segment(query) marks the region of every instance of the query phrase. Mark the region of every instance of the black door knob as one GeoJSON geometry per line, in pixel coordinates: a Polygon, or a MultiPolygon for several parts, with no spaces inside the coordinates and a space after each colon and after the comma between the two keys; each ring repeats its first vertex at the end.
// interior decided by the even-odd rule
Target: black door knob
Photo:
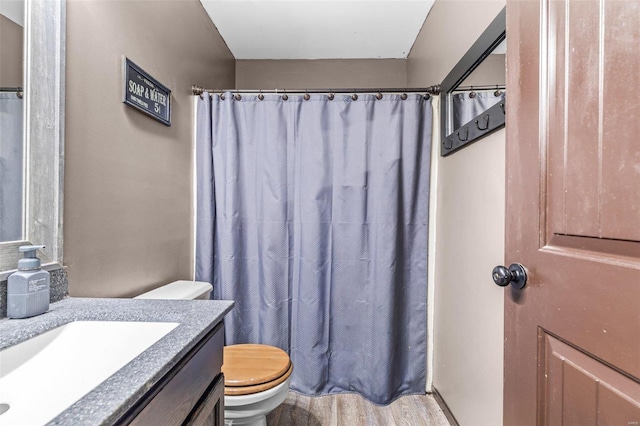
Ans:
{"type": "Polygon", "coordinates": [[[525,288],[527,277],[525,268],[520,263],[514,263],[507,268],[503,266],[496,266],[492,272],[492,277],[495,283],[500,286],[506,286],[510,284],[519,289],[525,288]]]}

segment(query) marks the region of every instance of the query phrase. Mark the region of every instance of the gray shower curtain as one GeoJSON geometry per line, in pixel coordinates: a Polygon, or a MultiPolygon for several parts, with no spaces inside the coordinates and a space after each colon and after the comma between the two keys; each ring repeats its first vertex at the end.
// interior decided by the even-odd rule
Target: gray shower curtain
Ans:
{"type": "Polygon", "coordinates": [[[22,240],[23,191],[23,99],[17,97],[15,92],[0,93],[0,242],[22,240]]]}
{"type": "Polygon", "coordinates": [[[288,351],[294,365],[291,389],[309,395],[355,392],[376,403],[385,404],[404,394],[425,393],[426,374],[427,235],[432,103],[419,95],[409,95],[405,101],[398,95],[386,95],[379,101],[372,95],[361,95],[356,101],[347,96],[312,95],[309,101],[294,95],[283,101],[281,96],[266,95],[261,102],[256,96],[243,96],[240,101],[228,92],[224,99],[206,94],[198,100],[196,145],[197,195],[196,278],[213,283],[215,299],[234,299],[237,305],[225,319],[227,344],[251,342],[274,345],[288,351]]]}

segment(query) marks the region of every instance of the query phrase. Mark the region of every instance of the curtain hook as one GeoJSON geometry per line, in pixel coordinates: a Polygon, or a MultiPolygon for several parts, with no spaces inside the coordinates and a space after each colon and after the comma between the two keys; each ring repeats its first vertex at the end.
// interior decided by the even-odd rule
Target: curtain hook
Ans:
{"type": "Polygon", "coordinates": [[[221,93],[219,96],[220,100],[225,100],[225,96],[224,93],[221,93]]]}
{"type": "Polygon", "coordinates": [[[381,100],[383,97],[383,95],[380,88],[378,92],[376,95],[376,99],[381,100]]]}
{"type": "Polygon", "coordinates": [[[331,90],[331,88],[329,91],[328,100],[334,100],[334,96],[335,97],[331,90]]]}
{"type": "Polygon", "coordinates": [[[238,93],[237,92],[234,96],[234,98],[236,101],[240,101],[242,98],[242,96],[238,93]]]}
{"type": "Polygon", "coordinates": [[[494,96],[497,97],[499,97],[502,93],[502,91],[500,90],[498,85],[496,85],[496,91],[494,92],[494,96]]]}
{"type": "Polygon", "coordinates": [[[284,94],[282,96],[282,100],[287,101],[288,99],[288,95],[286,93],[286,89],[282,90],[284,91],[284,94]]]}
{"type": "Polygon", "coordinates": [[[401,95],[401,99],[404,100],[405,100],[409,97],[408,96],[406,93],[402,93],[401,95]]]}
{"type": "Polygon", "coordinates": [[[305,93],[303,97],[305,101],[311,100],[310,99],[310,94],[309,96],[308,91],[309,90],[305,89],[305,93]]]}
{"type": "Polygon", "coordinates": [[[474,98],[476,97],[476,93],[473,90],[473,86],[470,86],[470,90],[471,90],[468,96],[470,97],[468,98],[474,98]]]}
{"type": "MultiPolygon", "coordinates": [[[[356,101],[358,98],[358,96],[355,92],[354,94],[353,92],[351,99],[352,97],[352,100],[356,101]]],[[[354,89],[354,92],[357,90],[355,89],[354,89]]]]}
{"type": "Polygon", "coordinates": [[[264,96],[261,89],[260,89],[259,93],[258,98],[260,101],[264,100],[264,96]]]}
{"type": "Polygon", "coordinates": [[[424,100],[429,100],[431,96],[430,95],[429,93],[425,93],[424,98],[423,96],[424,100]]]}

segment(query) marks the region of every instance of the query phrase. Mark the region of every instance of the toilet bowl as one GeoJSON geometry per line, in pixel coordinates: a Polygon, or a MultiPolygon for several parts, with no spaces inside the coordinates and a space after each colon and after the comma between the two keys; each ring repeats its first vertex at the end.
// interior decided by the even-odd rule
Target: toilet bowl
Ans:
{"type": "MultiPolygon", "coordinates": [[[[224,353],[222,371],[225,377],[224,417],[226,426],[240,425],[253,426],[266,426],[266,415],[285,400],[289,387],[290,377],[293,367],[288,355],[281,349],[266,345],[256,344],[238,344],[224,347],[224,353]]],[[[192,281],[176,281],[134,297],[138,299],[182,299],[186,300],[201,299],[209,299],[212,289],[211,283],[192,281]]]]}
{"type": "Polygon", "coordinates": [[[225,425],[230,426],[240,425],[257,426],[266,426],[266,415],[282,403],[286,398],[293,366],[287,353],[278,348],[266,345],[256,344],[238,344],[225,347],[222,370],[225,377],[225,425]]]}

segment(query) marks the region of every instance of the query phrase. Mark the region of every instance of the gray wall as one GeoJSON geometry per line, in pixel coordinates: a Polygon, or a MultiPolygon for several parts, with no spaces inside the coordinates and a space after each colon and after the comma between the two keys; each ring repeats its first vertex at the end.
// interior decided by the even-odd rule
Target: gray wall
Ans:
{"type": "Polygon", "coordinates": [[[69,0],[67,6],[67,30],[64,252],[64,262],[68,267],[70,296],[115,297],[133,296],[163,283],[192,277],[192,196],[191,192],[193,119],[191,85],[196,84],[208,87],[234,87],[235,65],[233,57],[198,0],[166,1],[93,1],[69,0]],[[123,84],[122,63],[123,54],[172,90],[172,126],[168,127],[122,103],[123,84]]]}
{"type": "Polygon", "coordinates": [[[0,13],[0,87],[22,87],[23,83],[23,28],[0,13]]]}
{"type": "MultiPolygon", "coordinates": [[[[406,87],[406,59],[328,59],[326,60],[238,60],[236,64],[236,89],[271,89],[282,88],[292,89],[371,88],[401,88],[406,87]]],[[[217,88],[224,88],[217,84],[217,88]]]]}
{"type": "MultiPolygon", "coordinates": [[[[435,230],[430,236],[435,245],[432,255],[435,266],[434,295],[434,342],[433,385],[441,394],[461,425],[502,425],[503,374],[503,290],[491,282],[491,269],[504,261],[504,199],[505,177],[504,163],[505,133],[501,130],[448,157],[434,156],[432,180],[436,188],[435,201],[435,230]]],[[[448,73],[503,7],[505,1],[437,0],[427,19],[409,56],[407,66],[407,86],[421,86],[441,82],[448,73]]]]}

